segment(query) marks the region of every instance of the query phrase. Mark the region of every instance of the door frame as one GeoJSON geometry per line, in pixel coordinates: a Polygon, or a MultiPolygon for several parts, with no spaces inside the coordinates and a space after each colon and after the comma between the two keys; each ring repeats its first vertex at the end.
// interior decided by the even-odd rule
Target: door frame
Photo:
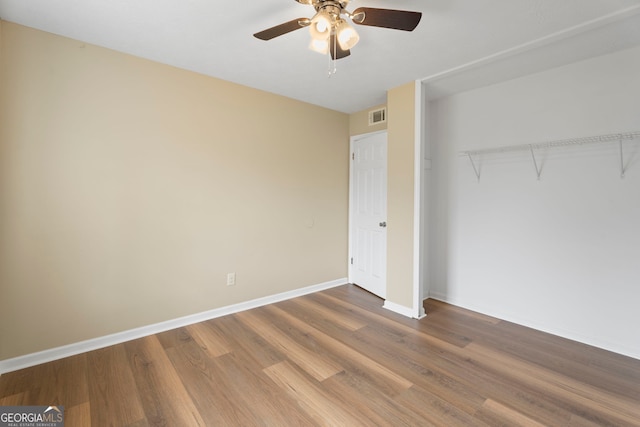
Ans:
{"type": "MultiPolygon", "coordinates": [[[[353,283],[353,269],[354,265],[350,262],[353,256],[353,250],[354,238],[353,234],[355,230],[354,225],[354,213],[353,215],[354,202],[353,198],[354,194],[354,188],[353,190],[354,181],[353,177],[354,171],[354,162],[352,156],[354,152],[354,145],[357,141],[379,134],[383,134],[387,135],[387,142],[388,140],[388,133],[386,129],[378,131],[355,135],[350,137],[349,156],[349,192],[348,215],[348,256],[347,260],[348,266],[348,279],[349,283],[353,283]]],[[[385,288],[386,290],[387,281],[385,276],[385,288]]]]}

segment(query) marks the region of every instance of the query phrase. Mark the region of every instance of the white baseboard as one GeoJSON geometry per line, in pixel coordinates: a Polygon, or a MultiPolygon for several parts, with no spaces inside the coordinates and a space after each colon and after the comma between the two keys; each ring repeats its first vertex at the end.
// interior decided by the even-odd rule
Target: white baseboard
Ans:
{"type": "Polygon", "coordinates": [[[440,301],[459,307],[509,322],[523,326],[588,345],[619,354],[640,360],[640,352],[637,348],[630,348],[627,346],[623,346],[618,343],[605,342],[599,337],[588,336],[557,327],[551,327],[531,319],[514,316],[502,311],[477,305],[467,304],[455,298],[449,298],[446,294],[434,292],[430,292],[428,297],[440,301]]]}
{"type": "Polygon", "coordinates": [[[341,278],[327,282],[231,305],[162,322],[92,339],[0,361],[0,374],[17,370],[102,348],[196,323],[282,301],[336,287],[348,283],[347,278],[341,278]]]}
{"type": "Polygon", "coordinates": [[[414,315],[413,309],[387,300],[385,300],[383,306],[383,308],[387,309],[394,312],[402,315],[406,317],[412,318],[416,317],[414,315]]]}

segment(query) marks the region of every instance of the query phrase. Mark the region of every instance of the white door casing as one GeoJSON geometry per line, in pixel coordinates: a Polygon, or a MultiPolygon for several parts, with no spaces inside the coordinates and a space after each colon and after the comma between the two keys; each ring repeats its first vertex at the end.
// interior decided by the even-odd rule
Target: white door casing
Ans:
{"type": "Polygon", "coordinates": [[[349,239],[350,243],[349,280],[372,293],[386,299],[387,230],[386,225],[387,203],[387,132],[378,132],[351,138],[350,186],[350,203],[349,214],[350,218],[349,239]]]}

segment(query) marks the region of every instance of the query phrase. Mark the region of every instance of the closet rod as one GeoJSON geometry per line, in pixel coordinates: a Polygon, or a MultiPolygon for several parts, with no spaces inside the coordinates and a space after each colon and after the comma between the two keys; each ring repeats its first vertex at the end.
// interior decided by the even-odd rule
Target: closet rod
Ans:
{"type": "Polygon", "coordinates": [[[620,171],[621,179],[625,177],[626,170],[625,163],[623,145],[623,141],[628,140],[640,140],[640,130],[634,132],[618,133],[587,137],[558,140],[537,143],[507,146],[493,148],[462,151],[458,153],[469,158],[478,182],[480,181],[480,170],[474,156],[485,154],[510,152],[526,150],[530,152],[536,172],[537,179],[540,180],[542,170],[537,160],[535,152],[538,149],[600,143],[618,142],[620,154],[620,171]]]}
{"type": "Polygon", "coordinates": [[[515,145],[475,150],[464,150],[458,154],[464,156],[517,151],[545,148],[588,144],[610,142],[615,142],[640,138],[640,131],[631,132],[611,134],[596,136],[558,140],[528,144],[515,145]]]}

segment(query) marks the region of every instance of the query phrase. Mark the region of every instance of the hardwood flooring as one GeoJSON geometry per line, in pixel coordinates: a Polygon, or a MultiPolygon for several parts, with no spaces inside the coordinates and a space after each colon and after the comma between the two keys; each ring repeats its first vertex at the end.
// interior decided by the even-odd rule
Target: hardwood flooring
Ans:
{"type": "Polygon", "coordinates": [[[381,308],[382,300],[350,284],[333,289],[162,333],[0,376],[0,405],[64,405],[67,426],[360,426],[640,426],[640,361],[584,345],[432,300],[424,301],[428,317],[417,322],[381,308]]]}

